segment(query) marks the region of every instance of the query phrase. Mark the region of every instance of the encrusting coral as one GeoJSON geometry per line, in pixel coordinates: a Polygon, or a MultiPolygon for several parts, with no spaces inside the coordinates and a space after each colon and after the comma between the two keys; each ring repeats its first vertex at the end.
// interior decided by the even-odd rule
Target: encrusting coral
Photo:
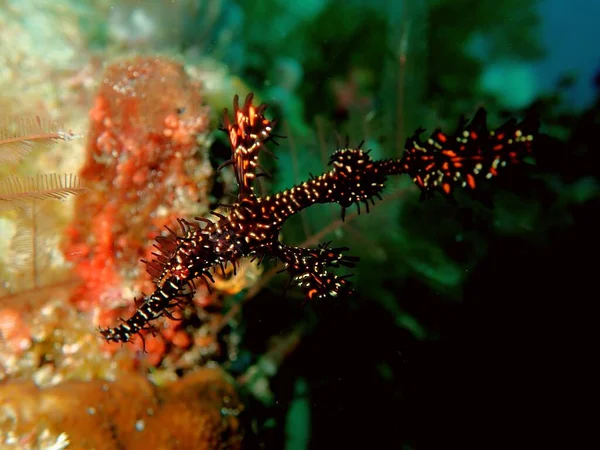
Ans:
{"type": "Polygon", "coordinates": [[[179,381],[157,389],[144,377],[131,373],[119,377],[113,382],[98,380],[87,382],[73,381],[42,389],[30,382],[10,382],[0,386],[0,440],[4,448],[24,450],[40,448],[67,449],[116,449],[179,448],[204,450],[241,448],[243,433],[238,417],[243,409],[234,387],[220,369],[205,368],[190,374],[179,381]]]}

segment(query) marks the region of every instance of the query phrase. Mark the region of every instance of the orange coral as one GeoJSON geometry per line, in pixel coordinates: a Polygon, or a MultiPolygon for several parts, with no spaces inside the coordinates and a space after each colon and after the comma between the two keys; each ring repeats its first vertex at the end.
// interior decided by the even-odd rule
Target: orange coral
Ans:
{"type": "MultiPolygon", "coordinates": [[[[199,85],[189,78],[180,64],[163,58],[136,57],[108,66],[90,114],[90,128],[86,162],[80,176],[90,189],[90,194],[77,200],[74,221],[67,231],[65,254],[75,265],[75,271],[83,280],[83,285],[71,298],[79,309],[96,312],[95,325],[107,326],[123,313],[120,308],[134,306],[128,304],[132,295],[150,287],[151,281],[139,259],[152,259],[152,241],[166,225],[172,225],[177,217],[200,215],[206,212],[212,172],[208,159],[199,152],[199,138],[208,132],[208,108],[203,106],[199,85]]],[[[162,352],[160,343],[154,343],[157,352],[162,352]]]]}

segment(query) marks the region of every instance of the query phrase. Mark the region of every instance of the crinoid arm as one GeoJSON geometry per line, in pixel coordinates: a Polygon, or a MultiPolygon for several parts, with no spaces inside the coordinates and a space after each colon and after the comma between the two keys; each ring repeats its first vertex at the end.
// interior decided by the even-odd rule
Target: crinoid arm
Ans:
{"type": "Polygon", "coordinates": [[[228,134],[232,152],[232,158],[220,166],[233,165],[239,189],[238,195],[240,199],[252,194],[253,184],[254,179],[266,171],[258,164],[258,157],[261,150],[265,150],[265,143],[274,137],[273,133],[274,123],[265,117],[266,103],[256,107],[253,103],[253,93],[248,93],[244,103],[240,108],[238,95],[234,96],[233,122],[229,119],[228,109],[224,110],[224,121],[223,128],[228,134]],[[262,173],[256,173],[257,169],[262,169],[262,173]]]}
{"type": "Polygon", "coordinates": [[[461,120],[455,134],[447,134],[437,129],[423,142],[420,137],[424,130],[420,129],[406,142],[405,152],[400,162],[401,169],[409,175],[421,190],[423,199],[431,197],[436,191],[450,198],[457,186],[466,187],[474,191],[481,179],[489,179],[495,176],[507,165],[517,163],[530,154],[538,136],[538,123],[530,118],[518,123],[514,118],[495,130],[488,130],[485,110],[481,107],[470,122],[461,120]]]}

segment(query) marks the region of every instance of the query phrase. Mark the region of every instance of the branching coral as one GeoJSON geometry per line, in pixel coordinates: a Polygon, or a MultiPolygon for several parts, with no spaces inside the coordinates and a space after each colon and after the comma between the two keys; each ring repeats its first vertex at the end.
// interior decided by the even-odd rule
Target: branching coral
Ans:
{"type": "Polygon", "coordinates": [[[361,147],[336,150],[328,163],[334,167],[324,174],[272,196],[258,197],[254,191],[253,182],[260,175],[258,157],[266,142],[274,138],[272,122],[264,116],[266,105],[255,106],[252,102],[253,97],[250,93],[240,108],[237,95],[234,100],[234,119],[231,123],[226,110],[224,129],[228,133],[233,156],[225,165],[233,165],[239,187],[238,200],[232,205],[228,217],[217,213],[214,222],[200,217],[195,223],[179,218],[180,232],[169,230],[171,235],[157,239],[155,259],[147,263],[149,273],[155,280],[155,292],[143,299],[136,313],[120,326],[101,330],[108,341],[127,342],[134,335],[149,327],[149,323],[162,315],[171,316],[170,309],[189,300],[196,290],[195,280],[201,279],[207,286],[214,281],[213,273],[231,263],[235,267],[241,257],[248,257],[261,261],[265,258],[278,258],[309,299],[334,298],[352,291],[345,277],[330,273],[329,268],[353,267],[357,259],[345,255],[346,248],[330,248],[327,244],[315,249],[291,247],[279,241],[279,233],[288,218],[317,203],[336,203],[342,206],[342,218],[347,207],[363,204],[368,212],[375,197],[379,198],[388,176],[407,173],[422,191],[424,198],[439,192],[451,199],[456,185],[475,189],[480,178],[493,178],[506,164],[518,162],[531,151],[538,125],[529,121],[518,123],[512,120],[496,130],[487,130],[484,110],[480,110],[472,121],[460,123],[458,130],[453,135],[437,130],[425,141],[420,141],[421,130],[407,140],[406,151],[402,158],[375,161],[361,147]]]}

